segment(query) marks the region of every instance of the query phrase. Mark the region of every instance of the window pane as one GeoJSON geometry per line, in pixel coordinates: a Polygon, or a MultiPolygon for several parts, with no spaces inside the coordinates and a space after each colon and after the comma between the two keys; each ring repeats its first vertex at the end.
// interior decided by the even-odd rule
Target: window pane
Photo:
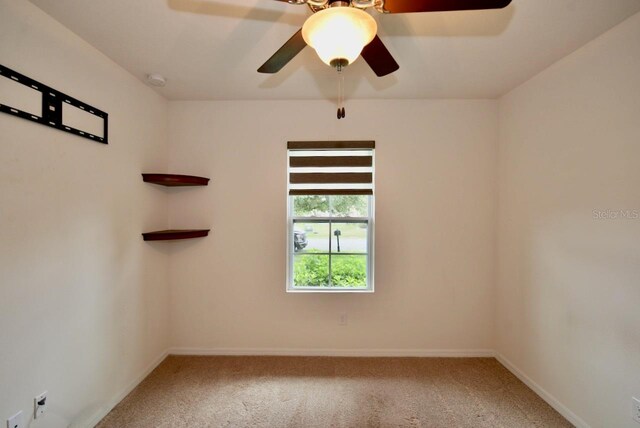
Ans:
{"type": "Polygon", "coordinates": [[[367,255],[331,255],[331,278],[333,287],[356,288],[366,288],[367,264],[367,255]]]}
{"type": "Polygon", "coordinates": [[[332,253],[367,253],[367,223],[363,222],[359,223],[332,223],[332,253]]]}
{"type": "Polygon", "coordinates": [[[331,213],[333,217],[368,217],[368,212],[369,196],[365,195],[335,195],[331,197],[331,213]]]}
{"type": "Polygon", "coordinates": [[[329,255],[300,254],[294,255],[293,278],[294,287],[325,287],[329,286],[329,255]]]}
{"type": "Polygon", "coordinates": [[[329,197],[321,195],[303,195],[301,196],[292,196],[293,202],[293,216],[300,217],[328,217],[329,213],[329,197]]]}
{"type": "Polygon", "coordinates": [[[318,252],[329,253],[329,223],[299,222],[294,222],[294,231],[293,235],[294,243],[294,251],[301,253],[311,253],[318,252]]]}

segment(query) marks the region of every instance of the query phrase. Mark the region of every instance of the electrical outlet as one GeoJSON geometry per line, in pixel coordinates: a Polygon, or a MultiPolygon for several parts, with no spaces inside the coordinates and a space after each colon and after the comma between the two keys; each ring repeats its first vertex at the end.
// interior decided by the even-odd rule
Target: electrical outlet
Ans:
{"type": "Polygon", "coordinates": [[[24,412],[20,411],[8,419],[7,420],[7,428],[23,428],[23,413],[24,412]]]}
{"type": "Polygon", "coordinates": [[[36,419],[40,417],[44,414],[47,409],[47,390],[34,398],[34,418],[36,419]]]}
{"type": "Polygon", "coordinates": [[[344,326],[346,326],[348,323],[348,314],[345,312],[344,312],[340,314],[339,321],[339,325],[344,326]]]}
{"type": "Polygon", "coordinates": [[[635,421],[639,423],[640,423],[640,401],[638,398],[632,397],[632,409],[633,413],[632,416],[635,421]]]}

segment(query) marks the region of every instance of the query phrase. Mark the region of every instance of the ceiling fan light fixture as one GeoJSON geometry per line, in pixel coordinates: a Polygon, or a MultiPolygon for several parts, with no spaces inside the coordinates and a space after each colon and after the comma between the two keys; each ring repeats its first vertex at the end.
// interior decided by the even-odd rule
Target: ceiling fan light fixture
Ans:
{"type": "Polygon", "coordinates": [[[306,43],[315,49],[321,60],[328,65],[335,65],[337,60],[346,60],[347,64],[353,63],[361,53],[363,48],[373,40],[377,31],[377,24],[371,15],[364,11],[353,7],[331,7],[317,12],[309,17],[304,24],[302,30],[302,35],[306,43]]]}

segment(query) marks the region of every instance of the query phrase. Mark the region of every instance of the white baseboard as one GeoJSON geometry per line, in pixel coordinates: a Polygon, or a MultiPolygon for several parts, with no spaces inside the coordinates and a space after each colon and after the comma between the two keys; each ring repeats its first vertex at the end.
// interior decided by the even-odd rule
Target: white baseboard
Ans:
{"type": "Polygon", "coordinates": [[[571,423],[578,428],[591,428],[588,424],[574,413],[557,399],[538,384],[512,363],[502,354],[496,353],[495,358],[506,368],[530,388],[546,402],[563,416],[571,423]]]}
{"type": "Polygon", "coordinates": [[[167,349],[156,358],[119,393],[109,401],[109,403],[100,409],[90,418],[83,422],[77,424],[73,424],[70,426],[87,427],[94,427],[119,403],[155,369],[169,354],[167,349]]]}
{"type": "Polygon", "coordinates": [[[173,348],[169,350],[169,354],[176,355],[209,356],[316,356],[339,357],[453,357],[457,358],[472,357],[494,357],[496,353],[492,350],[484,349],[459,350],[421,349],[335,349],[313,348],[173,348]]]}

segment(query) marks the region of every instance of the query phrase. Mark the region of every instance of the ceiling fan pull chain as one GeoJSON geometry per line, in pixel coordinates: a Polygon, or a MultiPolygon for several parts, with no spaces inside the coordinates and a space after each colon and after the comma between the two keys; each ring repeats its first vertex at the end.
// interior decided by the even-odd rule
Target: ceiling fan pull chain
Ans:
{"type": "Polygon", "coordinates": [[[339,70],[338,73],[339,93],[339,94],[338,116],[340,120],[342,118],[341,113],[341,109],[343,105],[343,79],[342,70],[339,70]]]}
{"type": "Polygon", "coordinates": [[[345,94],[344,85],[344,75],[341,71],[340,75],[341,91],[341,117],[344,118],[345,118],[345,114],[344,99],[345,97],[344,92],[345,94]]]}
{"type": "Polygon", "coordinates": [[[337,80],[338,84],[337,105],[337,120],[341,119],[342,94],[342,88],[341,75],[342,77],[341,68],[337,66],[337,80]]]}
{"type": "Polygon", "coordinates": [[[337,111],[337,119],[341,119],[345,117],[344,98],[344,77],[342,67],[337,67],[338,75],[338,93],[337,102],[338,106],[337,111]]]}

